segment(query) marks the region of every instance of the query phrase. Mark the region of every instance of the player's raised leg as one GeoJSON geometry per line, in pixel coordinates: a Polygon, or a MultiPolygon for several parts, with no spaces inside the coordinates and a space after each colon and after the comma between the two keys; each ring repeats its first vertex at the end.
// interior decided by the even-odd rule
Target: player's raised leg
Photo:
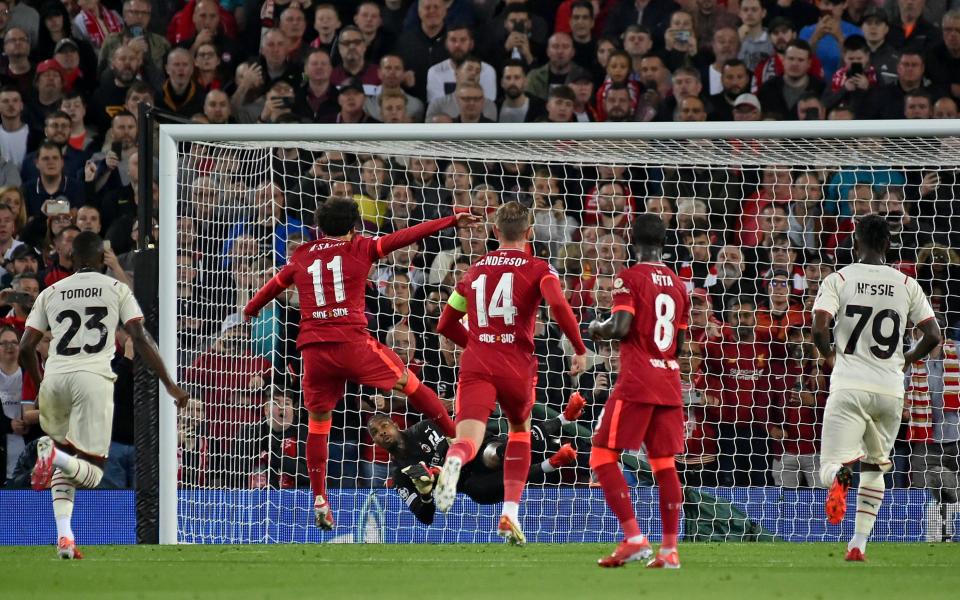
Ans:
{"type": "Polygon", "coordinates": [[[455,426],[447,411],[434,390],[422,382],[412,373],[405,368],[403,373],[394,386],[395,390],[403,392],[408,398],[411,405],[428,419],[433,421],[449,438],[456,435],[455,426]]]}
{"type": "Polygon", "coordinates": [[[589,463],[603,490],[606,503],[617,518],[624,533],[624,539],[611,554],[598,560],[599,567],[619,567],[633,561],[645,560],[652,556],[653,551],[646,536],[642,533],[635,515],[629,489],[620,467],[620,451],[600,446],[595,443],[592,448],[589,463]]]}
{"type": "Polygon", "coordinates": [[[58,554],[62,559],[81,559],[82,555],[76,545],[71,522],[76,488],[95,488],[99,483],[103,474],[102,467],[96,463],[103,460],[90,457],[79,458],[58,447],[51,438],[46,436],[38,440],[38,457],[31,480],[34,489],[41,489],[45,486],[50,488],[57,530],[58,554]]]}
{"type": "Polygon", "coordinates": [[[453,504],[457,493],[457,486],[462,467],[476,457],[478,449],[482,442],[485,429],[486,419],[482,420],[469,418],[461,419],[459,414],[456,427],[457,435],[449,447],[434,493],[435,500],[437,509],[444,513],[449,511],[453,504]]]}
{"type": "Polygon", "coordinates": [[[853,479],[852,465],[864,455],[863,439],[867,424],[863,417],[863,409],[860,405],[861,393],[854,390],[838,390],[831,393],[824,412],[822,434],[820,475],[821,483],[829,489],[825,505],[825,512],[829,523],[836,525],[841,523],[846,513],[848,491],[853,479]]]}

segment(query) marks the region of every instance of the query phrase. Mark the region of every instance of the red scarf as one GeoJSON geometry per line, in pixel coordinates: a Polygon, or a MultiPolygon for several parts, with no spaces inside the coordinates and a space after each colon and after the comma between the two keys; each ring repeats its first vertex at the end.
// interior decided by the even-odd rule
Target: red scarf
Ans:
{"type": "Polygon", "coordinates": [[[957,343],[951,339],[944,342],[942,349],[943,365],[943,409],[946,411],[960,411],[960,358],[958,358],[958,352],[957,343]]]}
{"type": "Polygon", "coordinates": [[[929,443],[933,438],[933,426],[931,402],[928,384],[928,375],[925,361],[921,360],[911,365],[910,382],[906,391],[904,405],[909,411],[909,418],[907,434],[908,441],[920,443],[929,443]]]}
{"type": "Polygon", "coordinates": [[[120,32],[123,27],[123,22],[114,12],[101,6],[99,17],[106,27],[106,31],[100,26],[100,22],[97,15],[90,11],[82,10],[86,26],[86,30],[94,46],[99,49],[102,45],[107,35],[120,32]]]}

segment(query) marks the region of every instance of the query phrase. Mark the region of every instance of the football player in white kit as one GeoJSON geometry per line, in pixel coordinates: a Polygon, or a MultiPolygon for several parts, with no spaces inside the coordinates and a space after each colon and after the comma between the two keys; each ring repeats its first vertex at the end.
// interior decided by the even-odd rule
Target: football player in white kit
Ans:
{"type": "Polygon", "coordinates": [[[856,500],[855,534],[848,544],[847,561],[864,561],[867,542],[884,496],[884,473],[891,468],[890,455],[902,417],[905,367],[925,357],[940,341],[940,331],[931,306],[916,280],[886,265],[885,258],[890,246],[889,226],[882,216],[871,214],[859,219],[854,235],[854,250],[858,261],[830,275],[822,282],[814,305],[813,336],[815,344],[826,360],[833,358],[835,365],[830,378],[830,391],[823,417],[820,478],[823,485],[830,486],[825,508],[830,524],[841,524],[846,511],[847,492],[854,476],[850,466],[860,461],[860,479],[856,500]],[[909,323],[913,323],[924,335],[909,352],[903,352],[905,335],[909,323]],[[832,344],[830,321],[834,321],[832,344]]]}
{"type": "Polygon", "coordinates": [[[133,340],[135,348],[153,369],[179,407],[185,405],[189,395],[175,384],[167,372],[155,344],[144,329],[142,313],[128,285],[101,274],[104,251],[102,239],[93,232],[82,232],[73,240],[72,255],[76,273],[50,286],[40,293],[28,317],[20,346],[20,364],[39,386],[40,426],[47,435],[38,441],[38,456],[31,480],[34,489],[51,489],[57,528],[59,557],[67,559],[81,558],[70,524],[76,488],[94,488],[100,482],[111,439],[115,376],[110,365],[115,353],[115,331],[121,324],[133,340]],[[48,329],[53,333],[43,374],[38,363],[36,348],[48,329]]]}

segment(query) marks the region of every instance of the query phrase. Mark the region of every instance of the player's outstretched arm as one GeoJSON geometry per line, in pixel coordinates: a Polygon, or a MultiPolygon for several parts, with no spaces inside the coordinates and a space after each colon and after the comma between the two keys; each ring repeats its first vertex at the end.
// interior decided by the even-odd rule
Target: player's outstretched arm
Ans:
{"type": "Polygon", "coordinates": [[[244,317],[248,319],[257,315],[263,307],[275,298],[291,284],[291,280],[282,276],[285,271],[281,271],[267,282],[250,300],[246,305],[243,310],[244,317]]]}
{"type": "Polygon", "coordinates": [[[923,334],[921,338],[914,347],[904,354],[905,362],[905,369],[915,362],[920,360],[927,356],[941,341],[942,337],[940,328],[935,318],[928,318],[917,325],[923,334]]]}
{"type": "Polygon", "coordinates": [[[19,363],[21,366],[38,388],[42,380],[42,376],[39,365],[37,354],[37,346],[43,337],[43,333],[33,328],[28,326],[25,330],[20,342],[19,355],[19,363]]]}
{"type": "Polygon", "coordinates": [[[383,257],[400,248],[410,245],[445,229],[456,226],[461,227],[471,225],[480,221],[480,218],[467,212],[460,212],[452,216],[429,221],[389,234],[378,239],[376,247],[379,256],[383,257]]]}
{"type": "Polygon", "coordinates": [[[466,300],[455,291],[444,308],[437,326],[437,332],[452,341],[458,346],[465,349],[469,340],[468,333],[461,320],[466,313],[466,300]]]}
{"type": "Polygon", "coordinates": [[[155,343],[150,335],[144,328],[141,320],[136,319],[124,324],[124,328],[132,339],[136,352],[143,357],[164,385],[167,391],[174,399],[178,407],[182,408],[186,405],[189,395],[186,391],[176,385],[168,373],[155,343]]]}
{"type": "Polygon", "coordinates": [[[540,290],[550,309],[552,317],[557,323],[563,333],[574,347],[575,355],[571,361],[570,376],[577,376],[586,369],[586,348],[581,336],[578,322],[571,308],[564,295],[558,278],[554,276],[544,276],[540,283],[540,290]]]}

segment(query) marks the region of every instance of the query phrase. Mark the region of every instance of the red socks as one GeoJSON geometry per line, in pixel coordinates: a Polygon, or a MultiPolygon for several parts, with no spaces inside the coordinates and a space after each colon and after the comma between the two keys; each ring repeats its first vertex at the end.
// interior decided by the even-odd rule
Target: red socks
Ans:
{"type": "Polygon", "coordinates": [[[306,445],[306,456],[307,466],[313,497],[320,495],[326,499],[326,471],[328,455],[328,441],[332,420],[316,421],[311,419],[308,423],[308,433],[306,445]]]}
{"type": "Polygon", "coordinates": [[[606,502],[619,521],[627,540],[642,535],[636,518],[627,484],[620,468],[619,460],[620,452],[596,446],[591,450],[590,461],[590,466],[596,475],[603,489],[606,502]]]}
{"type": "Polygon", "coordinates": [[[524,487],[527,481],[531,462],[531,432],[512,432],[508,434],[508,441],[504,456],[504,502],[520,502],[524,487]]]}
{"type": "Polygon", "coordinates": [[[651,458],[649,461],[659,488],[659,501],[661,518],[663,530],[663,541],[660,549],[675,549],[677,545],[680,515],[683,501],[682,489],[676,469],[675,458],[671,457],[651,458]]]}
{"type": "Polygon", "coordinates": [[[443,431],[444,435],[451,438],[456,436],[455,425],[434,391],[427,386],[422,384],[416,376],[408,372],[408,380],[402,391],[406,395],[411,404],[428,419],[432,420],[443,431]]]}
{"type": "Polygon", "coordinates": [[[476,455],[478,449],[475,443],[469,439],[463,439],[457,441],[450,445],[446,457],[448,459],[452,457],[456,457],[460,459],[462,465],[464,465],[472,460],[476,455]]]}

